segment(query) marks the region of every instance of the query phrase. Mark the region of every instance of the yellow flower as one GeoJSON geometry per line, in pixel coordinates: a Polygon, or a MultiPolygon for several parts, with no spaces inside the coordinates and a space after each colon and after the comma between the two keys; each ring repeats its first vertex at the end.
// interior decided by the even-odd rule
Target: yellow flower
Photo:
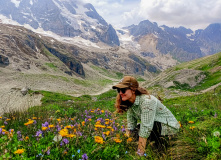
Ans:
{"type": "Polygon", "coordinates": [[[119,138],[120,138],[120,134],[116,134],[116,137],[119,138]]]}
{"type": "Polygon", "coordinates": [[[118,138],[116,138],[113,140],[117,143],[121,143],[123,141],[118,138]]]}
{"type": "Polygon", "coordinates": [[[64,127],[65,128],[69,128],[69,129],[73,128],[69,125],[64,127]]]}
{"type": "Polygon", "coordinates": [[[62,121],[60,120],[62,119],[57,119],[58,122],[62,121]]]}
{"type": "Polygon", "coordinates": [[[23,124],[26,125],[26,126],[34,123],[34,120],[28,119],[28,122],[26,123],[23,124]]]}
{"type": "Polygon", "coordinates": [[[88,121],[93,121],[90,119],[88,119],[88,121]]]}
{"type": "Polygon", "coordinates": [[[63,137],[68,136],[68,130],[67,129],[63,129],[59,131],[59,134],[63,137]]]}
{"type": "Polygon", "coordinates": [[[23,149],[19,149],[15,151],[14,154],[21,154],[26,150],[23,149]]]}
{"type": "Polygon", "coordinates": [[[44,131],[48,129],[47,127],[42,127],[43,132],[44,131]]]}
{"type": "Polygon", "coordinates": [[[31,118],[34,120],[35,120],[38,118],[36,117],[31,118]]]}
{"type": "Polygon", "coordinates": [[[10,121],[12,119],[6,119],[6,121],[10,121]]]}
{"type": "Polygon", "coordinates": [[[128,138],[127,141],[127,143],[131,142],[133,139],[132,138],[128,138]]]}
{"type": "Polygon", "coordinates": [[[107,126],[101,125],[95,125],[95,128],[105,128],[107,126]]]}
{"type": "Polygon", "coordinates": [[[81,122],[83,127],[85,125],[85,121],[81,122]]]}
{"type": "Polygon", "coordinates": [[[65,137],[67,137],[72,138],[77,136],[74,134],[70,134],[65,137]]]}
{"type": "Polygon", "coordinates": [[[108,125],[109,123],[109,122],[108,120],[107,122],[104,123],[108,125]]]}
{"type": "Polygon", "coordinates": [[[194,122],[195,121],[190,121],[187,123],[193,124],[194,122]]]}
{"type": "Polygon", "coordinates": [[[110,133],[110,131],[105,131],[107,132],[103,132],[103,134],[106,134],[108,136],[110,133]]]}
{"type": "Polygon", "coordinates": [[[94,113],[93,109],[91,112],[92,113],[94,113]]]}
{"type": "Polygon", "coordinates": [[[101,110],[102,113],[104,113],[104,110],[101,110]]]}
{"type": "Polygon", "coordinates": [[[189,128],[192,130],[196,127],[195,126],[193,126],[189,128]]]}
{"type": "Polygon", "coordinates": [[[105,121],[109,121],[109,119],[105,119],[105,121]]]}
{"type": "Polygon", "coordinates": [[[14,129],[11,129],[10,132],[13,133],[14,131],[14,129]]]}
{"type": "Polygon", "coordinates": [[[111,126],[107,126],[107,129],[112,129],[112,127],[111,126]]]}
{"type": "Polygon", "coordinates": [[[3,118],[1,117],[0,117],[1,120],[3,118]]]}
{"type": "Polygon", "coordinates": [[[95,142],[98,143],[103,144],[104,143],[103,138],[99,136],[95,136],[94,139],[95,137],[95,142]]]}
{"type": "Polygon", "coordinates": [[[24,138],[27,140],[29,140],[29,137],[27,136],[24,138]]]}
{"type": "Polygon", "coordinates": [[[182,127],[181,122],[179,120],[180,127],[182,127]]]}
{"type": "Polygon", "coordinates": [[[97,128],[95,128],[95,131],[97,131],[97,128]]]}
{"type": "Polygon", "coordinates": [[[49,128],[54,128],[56,126],[52,125],[49,125],[49,128]]]}
{"type": "Polygon", "coordinates": [[[5,128],[5,126],[1,126],[1,128],[5,128]]]}

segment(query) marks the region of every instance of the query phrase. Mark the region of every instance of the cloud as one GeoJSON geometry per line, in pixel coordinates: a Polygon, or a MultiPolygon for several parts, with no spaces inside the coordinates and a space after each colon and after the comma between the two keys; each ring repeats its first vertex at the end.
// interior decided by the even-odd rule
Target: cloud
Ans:
{"type": "Polygon", "coordinates": [[[212,23],[221,23],[221,0],[101,0],[103,1],[97,0],[85,0],[83,1],[88,2],[94,5],[98,13],[109,23],[110,23],[116,27],[128,26],[133,24],[137,24],[141,21],[146,19],[152,22],[156,22],[160,25],[166,25],[172,27],[172,26],[177,27],[182,26],[193,29],[193,30],[206,27],[212,23]]]}

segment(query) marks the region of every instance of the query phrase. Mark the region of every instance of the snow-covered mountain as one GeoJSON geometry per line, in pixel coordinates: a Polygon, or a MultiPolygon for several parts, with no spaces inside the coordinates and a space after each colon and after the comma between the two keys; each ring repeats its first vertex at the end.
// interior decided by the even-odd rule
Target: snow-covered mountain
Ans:
{"type": "Polygon", "coordinates": [[[12,20],[17,22],[22,25],[30,25],[33,29],[37,29],[41,28],[45,31],[50,31],[59,35],[63,37],[76,37],[78,36],[96,43],[101,42],[105,43],[111,46],[120,45],[118,37],[114,28],[109,24],[97,13],[95,9],[92,5],[88,3],[84,3],[79,0],[0,0],[0,14],[12,20]]]}

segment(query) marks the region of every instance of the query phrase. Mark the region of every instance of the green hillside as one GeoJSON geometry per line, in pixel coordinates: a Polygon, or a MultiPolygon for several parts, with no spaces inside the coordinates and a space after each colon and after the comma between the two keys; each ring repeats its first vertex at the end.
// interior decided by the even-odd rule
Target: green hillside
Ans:
{"type": "Polygon", "coordinates": [[[204,90],[221,82],[221,52],[216,54],[208,56],[188,62],[183,63],[176,66],[168,69],[162,73],[153,80],[150,82],[152,86],[157,86],[161,85],[165,83],[169,83],[170,82],[174,84],[174,85],[168,88],[182,89],[180,90],[191,91],[200,91],[204,90]],[[189,81],[196,82],[196,85],[192,86],[187,82],[191,82],[189,81]],[[176,79],[179,76],[179,78],[181,78],[186,79],[181,82],[176,79]],[[188,75],[184,74],[189,70],[190,74],[190,75],[188,75]],[[200,76],[201,78],[201,76],[204,76],[201,81],[200,76]],[[191,72],[193,73],[192,77],[191,77],[191,72]]]}

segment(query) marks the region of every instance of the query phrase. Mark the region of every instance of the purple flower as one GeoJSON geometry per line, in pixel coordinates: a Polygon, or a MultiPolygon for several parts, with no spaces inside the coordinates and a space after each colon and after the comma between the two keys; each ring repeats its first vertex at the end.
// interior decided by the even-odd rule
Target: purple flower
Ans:
{"type": "Polygon", "coordinates": [[[121,128],[123,129],[120,131],[125,132],[126,131],[125,128],[121,128]]]}
{"type": "Polygon", "coordinates": [[[217,118],[217,113],[215,112],[214,118],[217,118]]]}
{"type": "Polygon", "coordinates": [[[2,128],[0,128],[0,135],[2,132],[2,128]]]}
{"type": "Polygon", "coordinates": [[[63,142],[61,140],[60,146],[63,146],[63,142]]]}
{"type": "Polygon", "coordinates": [[[49,125],[48,121],[47,123],[46,121],[43,125],[42,123],[42,127],[48,127],[49,125]]]}
{"type": "Polygon", "coordinates": [[[82,136],[82,134],[79,130],[77,133],[78,136],[82,136]]]}
{"type": "Polygon", "coordinates": [[[4,124],[7,125],[8,124],[5,120],[4,124]]]}
{"type": "Polygon", "coordinates": [[[104,134],[102,132],[102,136],[105,141],[106,139],[106,138],[104,134]]]}
{"type": "Polygon", "coordinates": [[[60,132],[61,128],[58,124],[56,127],[58,132],[59,130],[60,132]]]}
{"type": "Polygon", "coordinates": [[[47,150],[47,153],[46,151],[47,155],[50,155],[50,150],[51,149],[47,150]]]}
{"type": "Polygon", "coordinates": [[[85,152],[82,156],[83,160],[87,160],[88,158],[87,154],[85,152]]]}
{"type": "Polygon", "coordinates": [[[63,141],[66,145],[67,144],[69,143],[68,139],[64,138],[63,141]]]}
{"type": "Polygon", "coordinates": [[[38,137],[42,136],[43,132],[40,130],[39,129],[36,133],[37,138],[38,137]]]}

